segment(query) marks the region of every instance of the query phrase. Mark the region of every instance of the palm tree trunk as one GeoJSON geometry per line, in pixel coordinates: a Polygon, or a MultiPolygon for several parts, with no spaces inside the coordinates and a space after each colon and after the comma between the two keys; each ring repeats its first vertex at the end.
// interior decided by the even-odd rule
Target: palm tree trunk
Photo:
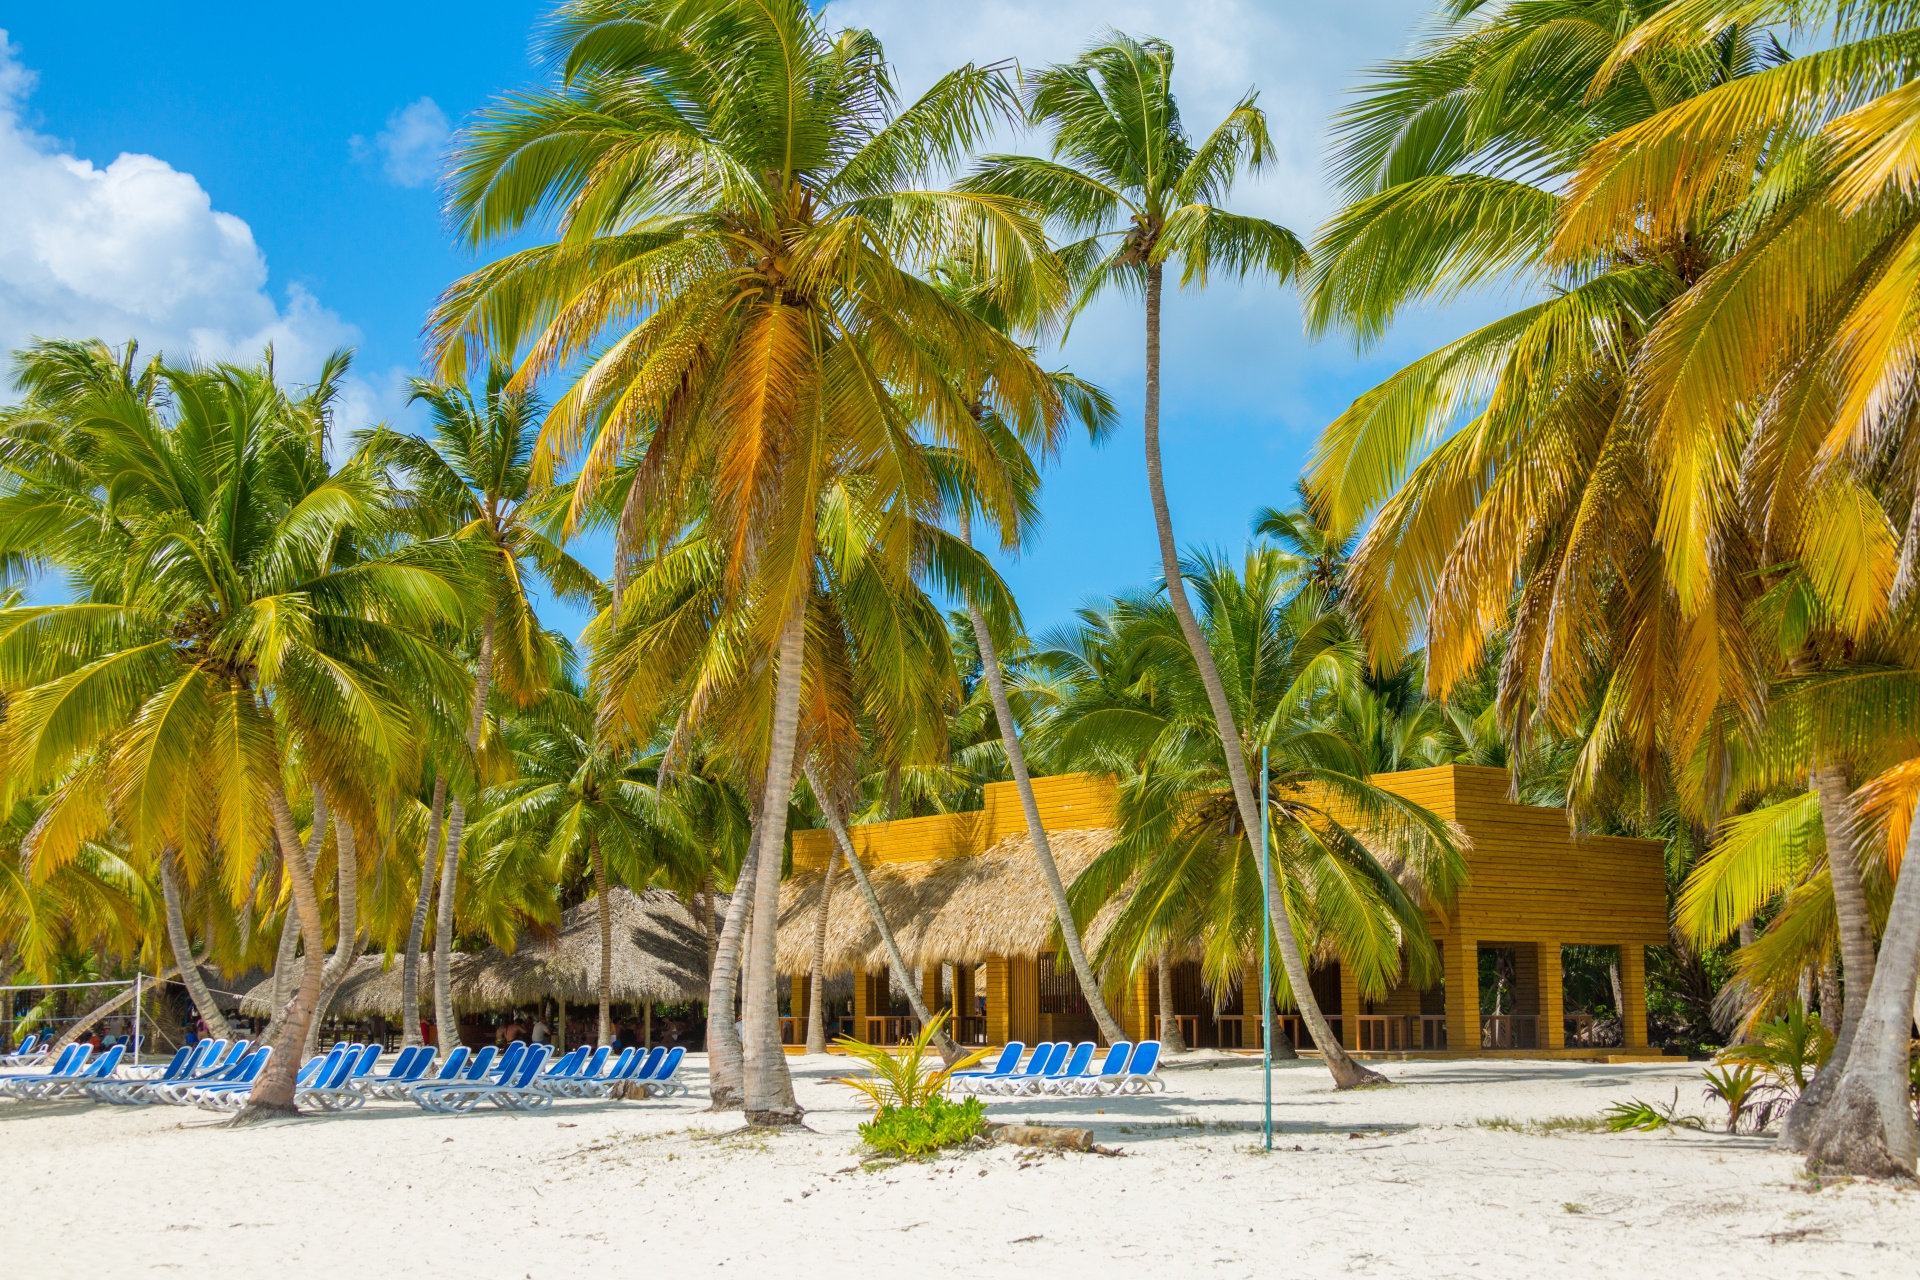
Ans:
{"type": "MultiPolygon", "coordinates": [[[[1163,477],[1160,444],[1160,342],[1163,263],[1150,262],[1147,269],[1146,310],[1146,370],[1144,436],[1147,475],[1168,599],[1191,651],[1209,699],[1244,830],[1252,834],[1262,829],[1237,725],[1216,664],[1185,591],[1163,477]]],[[[1351,1059],[1333,1034],[1310,988],[1308,968],[1290,921],[1284,891],[1270,894],[1275,942],[1294,1002],[1339,1089],[1386,1084],[1386,1078],[1351,1059]]]]}
{"type": "MultiPolygon", "coordinates": [[[[283,787],[276,781],[269,786],[268,805],[287,863],[293,906],[305,951],[301,982],[288,1005],[279,1035],[272,1042],[274,1052],[250,1093],[247,1104],[233,1122],[236,1126],[295,1112],[294,1087],[301,1062],[296,1047],[303,1044],[318,1006],[324,959],[322,919],[312,873],[312,863],[298,836],[283,787]]],[[[325,811],[316,816],[316,827],[324,828],[325,811]]]]}
{"type": "Polygon", "coordinates": [[[776,945],[786,816],[793,788],[804,656],[806,594],[802,589],[781,632],[768,766],[759,833],[760,855],[755,877],[755,906],[749,931],[743,1003],[743,1085],[745,1118],[752,1127],[782,1127],[800,1124],[802,1110],[796,1100],[780,1034],[776,945]]]}
{"type": "Polygon", "coordinates": [[[590,848],[598,905],[598,917],[600,948],[600,959],[598,981],[598,1023],[596,1047],[605,1047],[611,1044],[611,1026],[610,1003],[612,943],[611,916],[605,862],[598,836],[590,836],[590,848]]]}
{"type": "Polygon", "coordinates": [[[357,887],[359,875],[356,834],[349,814],[337,811],[335,821],[337,851],[336,926],[335,950],[323,967],[322,988],[303,1048],[303,1056],[310,1056],[316,1048],[321,1025],[334,995],[362,952],[357,905],[357,887]]]}
{"type": "MultiPolygon", "coordinates": [[[[1086,956],[1079,928],[1038,810],[1028,768],[1011,709],[996,648],[980,605],[969,595],[967,607],[1008,761],[1023,809],[1030,842],[1054,906],[1057,924],[1081,991],[1096,1022],[1101,1037],[1110,1045],[1126,1038],[1120,1024],[1107,1007],[1100,985],[1086,956]]],[[[970,514],[963,504],[960,516],[961,537],[970,542],[970,514]]]]}
{"type": "Polygon", "coordinates": [[[419,992],[419,971],[426,924],[434,897],[435,875],[447,790],[445,775],[436,775],[426,844],[423,851],[421,875],[402,968],[402,997],[403,1047],[417,1046],[422,1043],[419,992]]]}
{"type": "MultiPolygon", "coordinates": [[[[73,1023],[50,1046],[49,1052],[58,1053],[85,1034],[97,1023],[134,999],[136,991],[131,987],[98,1005],[73,1023]]],[[[153,976],[152,982],[144,989],[149,992],[180,972],[178,960],[153,976]]],[[[0,1011],[0,1044],[10,1044],[11,1040],[6,1033],[10,1030],[11,1012],[10,1006],[0,1011]]],[[[0,963],[0,983],[7,982],[8,966],[0,963]]],[[[197,965],[203,957],[190,957],[190,963],[197,965]]],[[[10,998],[11,992],[5,994],[10,998]]]]}
{"type": "Polygon", "coordinates": [[[806,1051],[809,1056],[823,1055],[826,1051],[824,1001],[825,995],[824,956],[835,870],[839,860],[837,852],[830,851],[823,880],[822,895],[817,917],[810,972],[808,1025],[806,1051]]]}
{"type": "MultiPolygon", "coordinates": [[[[1910,872],[1899,877],[1889,909],[1872,986],[1864,990],[1849,967],[1847,1007],[1855,1026],[1852,1050],[1816,1120],[1807,1147],[1809,1169],[1855,1175],[1913,1179],[1920,1148],[1910,1096],[1909,1049],[1916,981],[1920,974],[1920,874],[1910,872]]],[[[1920,868],[1920,808],[1918,804],[1903,856],[1903,869],[1920,868]]]]}
{"type": "Polygon", "coordinates": [[[1160,1015],[1160,1041],[1166,1053],[1183,1053],[1188,1051],[1189,1046],[1185,1043],[1175,1008],[1171,964],[1163,957],[1156,965],[1158,996],[1160,1015]]]}
{"type": "MultiPolygon", "coordinates": [[[[294,863],[282,849],[282,870],[289,882],[289,905],[284,917],[276,958],[274,998],[268,1025],[261,1039],[266,1043],[276,1043],[292,1006],[292,1001],[287,982],[295,964],[296,950],[304,939],[291,889],[294,863]]],[[[312,819],[308,838],[300,849],[311,880],[311,869],[316,865],[331,820],[331,816],[324,790],[316,783],[312,790],[312,819]]],[[[278,841],[279,832],[276,824],[275,834],[278,841]]]]}
{"type": "MultiPolygon", "coordinates": [[[[455,794],[451,803],[442,871],[433,974],[437,1036],[442,1049],[449,1050],[460,1043],[457,1018],[451,1000],[450,963],[455,931],[455,902],[465,811],[462,799],[455,794]]],[[[494,654],[496,615],[490,608],[483,623],[475,675],[474,696],[466,742],[470,756],[476,757],[483,729],[494,654]]]]}
{"type": "MultiPolygon", "coordinates": [[[[905,963],[896,939],[865,869],[852,844],[836,800],[825,789],[816,769],[809,763],[806,776],[839,847],[840,852],[855,879],[886,950],[893,980],[907,995],[914,1016],[923,1028],[933,1024],[933,1015],[925,1004],[920,985],[905,963]]],[[[934,1032],[933,1044],[945,1063],[950,1066],[969,1056],[957,1046],[945,1029],[934,1032]]]]}
{"type": "Polygon", "coordinates": [[[1841,1016],[1833,1050],[1827,1062],[1793,1105],[1782,1127],[1781,1144],[1791,1150],[1808,1151],[1822,1111],[1842,1079],[1875,971],[1873,935],[1855,847],[1855,818],[1848,767],[1844,762],[1826,762],[1813,769],[1813,780],[1822,818],[1833,893],[1844,983],[1841,1016]]]}
{"type": "Polygon", "coordinates": [[[753,887],[759,861],[758,815],[751,821],[749,843],[715,948],[710,974],[706,1044],[708,1053],[710,1110],[718,1111],[739,1109],[744,1104],[742,1042],[735,1025],[741,958],[753,901],[753,887]]]}
{"type": "Polygon", "coordinates": [[[232,1039],[231,1029],[206,986],[193,957],[183,913],[175,852],[171,844],[161,850],[159,870],[169,942],[183,982],[189,990],[196,1009],[214,1039],[232,1039]]]}

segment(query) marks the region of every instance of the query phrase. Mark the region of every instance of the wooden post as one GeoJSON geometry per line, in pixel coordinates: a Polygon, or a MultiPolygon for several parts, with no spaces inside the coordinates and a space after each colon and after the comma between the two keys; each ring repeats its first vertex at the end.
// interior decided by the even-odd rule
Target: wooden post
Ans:
{"type": "Polygon", "coordinates": [[[1561,943],[1556,942],[1538,944],[1538,969],[1540,1026],[1539,1043],[1543,1049],[1561,1049],[1565,1047],[1564,998],[1564,980],[1561,943]]]}
{"type": "Polygon", "coordinates": [[[936,962],[923,965],[921,975],[922,997],[931,1015],[937,1015],[944,1006],[941,991],[941,963],[936,962]]]}
{"type": "Polygon", "coordinates": [[[810,976],[797,973],[791,976],[790,1013],[794,1020],[794,1044],[806,1044],[808,1019],[810,1015],[809,1001],[810,993],[810,976]]]}
{"type": "Polygon", "coordinates": [[[1645,1048],[1648,1042],[1644,946],[1624,943],[1619,946],[1621,975],[1625,1007],[1622,1012],[1623,1024],[1623,1048],[1645,1048]]]}
{"type": "Polygon", "coordinates": [[[1120,1011],[1123,1031],[1136,1042],[1152,1039],[1152,1002],[1153,982],[1150,966],[1139,970],[1134,976],[1124,1004],[1120,1011]]]}
{"type": "Polygon", "coordinates": [[[567,1006],[563,997],[556,997],[557,1011],[553,1051],[555,1057],[565,1053],[566,1047],[566,1036],[567,1006]]]}
{"type": "Polygon", "coordinates": [[[1341,1008],[1341,1041],[1344,1047],[1350,1051],[1358,1050],[1359,1044],[1359,1016],[1362,1012],[1357,977],[1348,965],[1341,963],[1339,967],[1339,984],[1341,1008]]]}
{"type": "Polygon", "coordinates": [[[1448,1051],[1453,1054],[1478,1054],[1481,1046],[1479,996],[1478,943],[1473,938],[1448,938],[1444,945],[1445,987],[1448,1051]]]}
{"type": "Polygon", "coordinates": [[[652,1038],[652,1003],[643,1003],[643,1049],[650,1049],[652,1038]]]}
{"type": "Polygon", "coordinates": [[[1006,958],[997,957],[986,960],[985,989],[987,1040],[991,1045],[1006,1045],[1010,1039],[1010,1011],[1009,966],[1006,958]]]}
{"type": "Polygon", "coordinates": [[[870,987],[866,971],[856,967],[853,971],[853,986],[854,998],[852,1039],[866,1043],[868,1038],[866,1018],[869,1014],[870,987]]]}
{"type": "Polygon", "coordinates": [[[1261,967],[1257,957],[1247,961],[1243,966],[1241,990],[1242,1020],[1241,1048],[1261,1049],[1262,1019],[1262,996],[1272,994],[1262,992],[1261,967]]]}

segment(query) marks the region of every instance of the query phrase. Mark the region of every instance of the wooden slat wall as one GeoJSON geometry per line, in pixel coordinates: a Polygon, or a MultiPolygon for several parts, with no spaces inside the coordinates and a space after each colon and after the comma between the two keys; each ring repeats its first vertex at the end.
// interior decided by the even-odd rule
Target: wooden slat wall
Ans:
{"type": "Polygon", "coordinates": [[[1563,810],[1514,804],[1507,800],[1508,776],[1504,769],[1469,766],[1445,766],[1376,776],[1378,785],[1414,800],[1461,826],[1473,844],[1466,856],[1471,878],[1454,903],[1433,917],[1436,936],[1456,935],[1487,942],[1528,941],[1562,944],[1657,945],[1667,941],[1667,907],[1662,845],[1656,841],[1603,836],[1574,837],[1563,810]]]}
{"type": "MultiPolygon", "coordinates": [[[[1012,781],[986,785],[983,810],[852,826],[849,833],[857,852],[867,864],[907,863],[978,854],[1027,827],[1018,794],[1012,781]]],[[[1108,775],[1074,774],[1033,779],[1033,784],[1043,826],[1050,831],[1109,827],[1114,820],[1115,781],[1108,775]]],[[[793,861],[795,868],[822,869],[832,846],[832,834],[824,829],[793,832],[793,861]]]]}

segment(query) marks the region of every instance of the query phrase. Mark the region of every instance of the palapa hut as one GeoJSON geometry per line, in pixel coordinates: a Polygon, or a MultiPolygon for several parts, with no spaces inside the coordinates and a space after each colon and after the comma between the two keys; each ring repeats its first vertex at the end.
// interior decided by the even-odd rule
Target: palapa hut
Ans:
{"type": "MultiPolygon", "coordinates": [[[[597,1004],[600,955],[598,898],[592,898],[564,911],[558,930],[526,930],[511,952],[495,946],[473,955],[454,953],[450,963],[450,987],[455,1010],[463,1014],[533,1007],[548,999],[576,1006],[597,1004]]],[[[612,920],[611,1000],[615,1005],[643,1006],[707,998],[706,934],[692,912],[671,893],[653,888],[640,893],[617,887],[609,891],[612,920]]],[[[402,966],[377,955],[361,958],[341,984],[328,1010],[327,1017],[347,1022],[400,1017],[402,966]]],[[[241,1010],[255,1017],[268,1017],[271,979],[249,990],[241,1010]]],[[[420,979],[422,1006],[431,1010],[431,957],[423,957],[420,979]]],[[[724,898],[716,898],[717,909],[724,912],[724,898]]]]}
{"type": "MultiPolygon", "coordinates": [[[[1464,765],[1377,775],[1377,784],[1417,800],[1464,832],[1469,883],[1453,902],[1426,912],[1447,973],[1473,976],[1421,992],[1404,983],[1380,1000],[1366,1000],[1335,959],[1315,963],[1314,991],[1346,1048],[1363,1053],[1591,1054],[1587,1020],[1564,1012],[1561,947],[1569,943],[1616,948],[1624,1008],[1618,1042],[1624,1052],[1646,1051],[1645,948],[1667,941],[1663,851],[1658,841],[1573,836],[1563,811],[1512,803],[1505,770],[1464,765]],[[1507,980],[1504,1007],[1482,1014],[1480,994],[1481,960],[1490,955],[1507,980]]],[[[928,1007],[953,1009],[955,1039],[972,1044],[1091,1038],[1095,1029],[1069,967],[1055,964],[1053,904],[1039,876],[1014,785],[989,784],[982,811],[861,825],[850,832],[928,1007]]],[[[902,994],[892,992],[884,950],[863,897],[844,867],[835,875],[826,935],[826,972],[852,976],[852,999],[828,1010],[841,1033],[878,1043],[896,1043],[914,1031],[902,994]]],[[[1068,775],[1034,780],[1036,800],[1063,878],[1070,883],[1113,839],[1114,782],[1105,776],[1068,775]]],[[[832,837],[827,831],[794,832],[793,873],[782,888],[778,965],[794,982],[789,1040],[801,1040],[820,899],[832,837]]],[[[1218,1008],[1201,986],[1197,963],[1174,964],[1174,1012],[1190,1044],[1257,1049],[1261,1020],[1257,999],[1242,1008],[1241,991],[1258,991],[1258,953],[1241,984],[1218,1008]]],[[[1114,1007],[1128,1036],[1156,1036],[1161,1012],[1149,973],[1136,974],[1114,1007]]],[[[1296,1045],[1311,1048],[1296,1017],[1280,1010],[1274,1019],[1296,1045]]],[[[1086,929],[1087,950],[1094,951],[1107,923],[1106,912],[1086,929]]]]}

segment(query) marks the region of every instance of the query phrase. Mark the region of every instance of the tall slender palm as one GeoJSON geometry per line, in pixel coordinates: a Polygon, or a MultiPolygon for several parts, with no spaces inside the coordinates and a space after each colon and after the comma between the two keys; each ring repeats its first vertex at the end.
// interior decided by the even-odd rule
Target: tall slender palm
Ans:
{"type": "MultiPolygon", "coordinates": [[[[967,66],[942,79],[916,103],[899,108],[881,46],[868,32],[831,32],[802,0],[582,0],[561,9],[550,31],[558,86],[502,101],[466,133],[456,156],[451,202],[462,229],[476,243],[557,212],[561,238],[505,257],[453,286],[431,326],[441,367],[458,368],[476,348],[529,351],[519,376],[529,379],[585,361],[549,417],[535,461],[542,474],[583,454],[577,493],[594,502],[623,459],[639,455],[638,474],[623,494],[615,564],[630,564],[674,540],[698,510],[725,550],[729,590],[752,609],[755,642],[774,672],[752,900],[769,904],[778,892],[787,800],[793,787],[817,506],[835,476],[858,474],[889,492],[903,514],[932,501],[934,488],[910,423],[995,470],[971,418],[940,381],[939,369],[1000,360],[1008,419],[1031,431],[1053,416],[1048,387],[1036,368],[1017,376],[1018,351],[910,274],[921,258],[973,258],[1022,298],[1049,292],[1032,279],[1051,270],[1043,236],[1017,200],[917,188],[921,175],[956,164],[1007,104],[1001,71],[967,66]]],[[[799,1116],[778,1035],[773,910],[754,911],[746,970],[744,1082],[749,1123],[790,1123],[799,1116]]]]}
{"type": "MultiPolygon", "coordinates": [[[[1144,293],[1146,326],[1144,438],[1148,482],[1168,599],[1197,665],[1223,746],[1232,793],[1247,830],[1258,826],[1257,805],[1246,761],[1246,743],[1181,577],[1180,559],[1164,485],[1160,441],[1161,313],[1165,266],[1179,264],[1182,286],[1203,287],[1213,273],[1262,274],[1283,282],[1304,265],[1307,256],[1297,236],[1275,223],[1220,208],[1243,167],[1256,171],[1275,154],[1255,94],[1250,92],[1209,135],[1196,143],[1186,134],[1171,87],[1173,52],[1165,43],[1113,34],[1071,63],[1049,67],[1032,76],[1025,87],[1029,118],[1052,129],[1052,157],[987,156],[969,182],[969,188],[1034,201],[1069,235],[1081,237],[1060,251],[1077,273],[1076,309],[1113,286],[1144,293]]],[[[1307,985],[1307,968],[1285,916],[1285,895],[1274,894],[1275,927],[1282,966],[1339,1088],[1384,1081],[1340,1051],[1307,985]]]]}
{"type": "MultiPolygon", "coordinates": [[[[433,430],[430,440],[381,427],[361,437],[361,458],[404,481],[400,509],[418,535],[450,539],[471,553],[482,588],[472,690],[463,724],[466,765],[437,768],[417,901],[403,961],[402,998],[403,1036],[416,1041],[420,1027],[417,973],[431,895],[443,804],[449,800],[448,773],[473,779],[472,758],[480,749],[488,700],[496,685],[522,705],[543,693],[555,660],[550,641],[538,623],[528,577],[538,577],[558,599],[591,600],[600,589],[596,578],[543,533],[529,500],[532,454],[540,406],[530,395],[508,389],[506,371],[495,366],[478,398],[462,386],[414,380],[410,400],[427,405],[433,430]]],[[[433,961],[434,1017],[443,1045],[457,1039],[448,967],[455,938],[455,900],[466,807],[465,785],[454,786],[445,820],[445,852],[439,867],[439,907],[433,961]]]]}
{"type": "MultiPolygon", "coordinates": [[[[1360,680],[1362,664],[1344,619],[1280,551],[1250,550],[1241,569],[1203,558],[1186,566],[1202,601],[1210,650],[1219,657],[1236,715],[1269,754],[1273,844],[1268,854],[1304,950],[1340,962],[1367,995],[1381,995],[1406,972],[1417,984],[1439,976],[1439,957],[1423,921],[1422,901],[1446,902],[1464,878],[1463,863],[1445,822],[1424,808],[1374,785],[1369,743],[1348,734],[1341,696],[1360,680]]],[[[1119,912],[1101,944],[1101,957],[1120,972],[1134,972],[1174,951],[1197,946],[1208,985],[1223,991],[1237,984],[1261,942],[1261,863],[1232,799],[1208,700],[1169,604],[1159,597],[1118,599],[1109,610],[1084,614],[1081,627],[1055,636],[1036,658],[1057,675],[1057,698],[1044,703],[1042,738],[1052,756],[1067,764],[1120,775],[1119,838],[1075,881],[1075,904],[1088,913],[1118,900],[1119,912]]],[[[1289,975],[1281,996],[1298,1000],[1289,975]]]]}
{"type": "Polygon", "coordinates": [[[304,397],[288,397],[265,366],[164,371],[171,410],[110,388],[74,402],[66,440],[36,465],[37,484],[19,493],[17,511],[56,533],[49,544],[73,547],[79,526],[92,529],[93,546],[71,556],[85,596],[71,603],[0,611],[0,681],[9,702],[10,763],[16,785],[37,786],[96,753],[109,762],[116,825],[131,848],[156,853],[218,849],[224,871],[242,881],[273,831],[284,858],[306,959],[272,1064],[260,1077],[243,1118],[291,1109],[299,1051],[318,1002],[324,953],[319,898],[285,793],[293,752],[308,772],[335,785],[368,768],[394,767],[417,728],[410,697],[418,690],[449,693],[458,675],[427,635],[461,618],[461,598],[432,547],[409,547],[385,556],[343,555],[349,542],[381,533],[378,487],[361,468],[330,473],[324,457],[328,383],[304,397]]]}

